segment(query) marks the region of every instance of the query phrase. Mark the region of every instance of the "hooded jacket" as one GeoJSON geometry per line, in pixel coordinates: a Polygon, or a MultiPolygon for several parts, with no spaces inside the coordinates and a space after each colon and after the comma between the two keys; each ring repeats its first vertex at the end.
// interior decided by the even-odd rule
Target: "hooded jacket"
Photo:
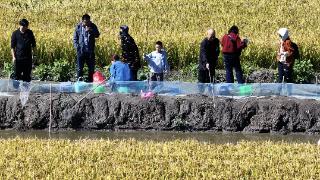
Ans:
{"type": "Polygon", "coordinates": [[[224,35],[221,40],[222,49],[222,53],[225,54],[233,54],[240,55],[242,50],[243,49],[248,46],[240,39],[239,35],[232,32],[228,34],[226,34],[224,35]]]}
{"type": "Polygon", "coordinates": [[[130,69],[134,70],[138,70],[140,67],[141,66],[140,63],[139,51],[137,46],[134,40],[126,31],[124,31],[120,32],[121,47],[122,51],[122,57],[124,61],[125,62],[129,64],[130,69]]]}
{"type": "Polygon", "coordinates": [[[278,32],[278,33],[281,37],[281,39],[279,43],[279,45],[277,57],[277,61],[281,61],[282,58],[284,58],[286,63],[290,66],[294,64],[294,54],[293,56],[294,48],[292,47],[292,43],[289,36],[289,32],[287,28],[280,28],[278,32]]]}
{"type": "Polygon", "coordinates": [[[94,53],[95,45],[95,38],[97,38],[100,36],[100,32],[98,30],[97,26],[93,23],[91,21],[90,26],[92,28],[92,32],[88,32],[88,42],[87,49],[85,49],[85,35],[84,28],[81,22],[80,23],[76,25],[75,31],[73,36],[73,40],[74,46],[77,51],[78,55],[80,52],[80,54],[86,51],[92,53],[94,53]]]}

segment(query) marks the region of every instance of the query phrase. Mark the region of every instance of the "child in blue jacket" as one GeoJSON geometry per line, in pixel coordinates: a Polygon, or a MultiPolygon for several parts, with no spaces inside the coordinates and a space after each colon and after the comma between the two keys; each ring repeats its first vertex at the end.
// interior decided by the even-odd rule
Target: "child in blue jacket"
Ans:
{"type": "Polygon", "coordinates": [[[127,63],[122,62],[119,56],[114,54],[112,64],[110,68],[110,75],[111,73],[110,81],[130,81],[131,77],[131,72],[129,67],[127,63]]]}

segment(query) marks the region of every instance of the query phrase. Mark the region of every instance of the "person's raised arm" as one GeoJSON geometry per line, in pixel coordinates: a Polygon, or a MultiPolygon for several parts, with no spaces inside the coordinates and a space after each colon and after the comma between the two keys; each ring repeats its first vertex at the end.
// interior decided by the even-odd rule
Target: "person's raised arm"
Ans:
{"type": "Polygon", "coordinates": [[[15,52],[16,47],[17,43],[17,42],[16,38],[15,33],[13,33],[11,39],[11,48],[12,62],[14,63],[16,59],[15,52]]]}
{"type": "Polygon", "coordinates": [[[206,47],[206,43],[204,40],[202,43],[201,41],[200,49],[200,53],[201,59],[200,57],[201,64],[205,64],[206,68],[208,69],[209,66],[207,58],[206,47]]]}
{"type": "Polygon", "coordinates": [[[74,47],[76,50],[79,48],[79,36],[77,28],[78,29],[77,27],[79,26],[76,26],[73,37],[73,41],[74,47]]]}
{"type": "Polygon", "coordinates": [[[164,57],[163,62],[164,60],[164,68],[165,72],[168,72],[170,69],[170,67],[168,63],[168,58],[167,60],[168,56],[166,51],[164,51],[164,57]]]}
{"type": "Polygon", "coordinates": [[[100,34],[100,33],[96,25],[94,23],[93,25],[92,34],[93,34],[95,38],[99,38],[100,34]]]}

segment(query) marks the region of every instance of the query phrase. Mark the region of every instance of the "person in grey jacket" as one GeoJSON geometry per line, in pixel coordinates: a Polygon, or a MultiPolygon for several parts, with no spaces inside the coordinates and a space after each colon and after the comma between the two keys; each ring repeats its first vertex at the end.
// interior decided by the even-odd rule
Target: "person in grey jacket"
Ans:
{"type": "Polygon", "coordinates": [[[83,78],[83,73],[84,63],[86,63],[87,64],[89,73],[88,74],[88,81],[91,82],[93,81],[93,75],[95,68],[95,55],[94,51],[95,47],[95,39],[99,37],[100,35],[99,31],[97,27],[94,23],[91,22],[90,17],[88,14],[86,14],[82,16],[82,22],[76,25],[76,26],[73,38],[74,47],[75,47],[77,54],[77,78],[79,79],[83,78]]]}

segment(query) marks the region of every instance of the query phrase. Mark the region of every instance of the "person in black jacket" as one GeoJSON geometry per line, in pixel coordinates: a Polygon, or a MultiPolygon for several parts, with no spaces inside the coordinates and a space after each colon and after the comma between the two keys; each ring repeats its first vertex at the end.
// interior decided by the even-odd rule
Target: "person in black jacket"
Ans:
{"type": "Polygon", "coordinates": [[[24,19],[21,19],[19,23],[20,27],[15,31],[13,33],[11,37],[11,47],[12,61],[14,65],[14,74],[13,78],[16,80],[21,80],[26,82],[30,82],[31,80],[31,76],[33,55],[35,51],[36,46],[36,42],[35,37],[33,33],[29,28],[28,30],[29,24],[28,20],[24,19]]]}
{"type": "Polygon", "coordinates": [[[120,26],[120,37],[122,53],[122,57],[124,61],[124,62],[128,63],[129,66],[131,71],[131,80],[133,81],[137,81],[137,73],[140,67],[141,67],[140,63],[140,59],[139,52],[138,48],[134,40],[129,34],[129,27],[125,25],[121,25],[123,26],[120,26]]]}
{"type": "Polygon", "coordinates": [[[203,39],[200,46],[200,50],[198,78],[199,83],[209,83],[214,82],[215,73],[215,69],[220,51],[219,41],[215,36],[215,32],[212,28],[207,31],[207,37],[203,39]],[[209,74],[210,71],[210,76],[209,74]]]}

